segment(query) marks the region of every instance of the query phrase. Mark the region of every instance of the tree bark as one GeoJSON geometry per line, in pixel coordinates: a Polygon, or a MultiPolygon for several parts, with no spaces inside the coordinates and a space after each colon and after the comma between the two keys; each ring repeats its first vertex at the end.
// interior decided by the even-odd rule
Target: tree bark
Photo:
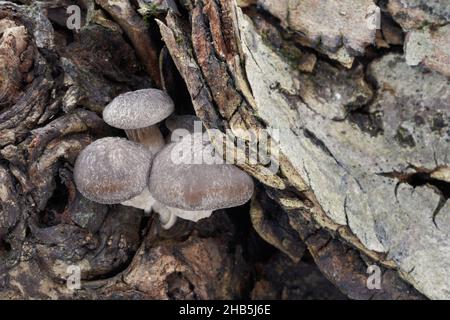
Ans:
{"type": "MultiPolygon", "coordinates": [[[[316,2],[305,0],[271,0],[249,1],[221,0],[138,1],[120,0],[46,1],[0,1],[0,283],[0,298],[102,298],[175,299],[296,298],[285,286],[317,266],[323,275],[347,297],[355,299],[403,299],[448,298],[450,209],[449,148],[450,90],[447,65],[449,36],[445,26],[449,18],[445,7],[432,7],[425,17],[413,0],[405,9],[395,1],[380,2],[382,22],[380,31],[366,27],[368,10],[378,8],[373,0],[316,2]],[[148,87],[163,88],[174,98],[178,114],[194,113],[202,120],[212,142],[218,147],[223,139],[243,138],[242,129],[280,137],[265,152],[279,148],[276,164],[279,170],[274,174],[266,164],[240,163],[240,167],[256,178],[257,190],[250,206],[216,214],[199,224],[180,223],[169,232],[160,229],[155,218],[122,206],[107,206],[94,203],[79,195],[72,180],[72,166],[79,152],[97,138],[124,134],[107,126],[101,119],[101,111],[117,94],[148,87]],[[66,8],[73,3],[82,7],[82,28],[77,32],[68,29],[66,8]],[[82,288],[74,292],[66,288],[67,268],[72,265],[82,266],[82,288]],[[367,286],[369,265],[381,268],[382,287],[374,291],[367,286]],[[423,55],[413,46],[419,36],[425,37],[431,54],[423,55]],[[278,250],[269,262],[263,258],[263,240],[278,250]],[[421,27],[428,22],[439,26],[438,34],[421,27]],[[272,268],[284,268],[282,275],[271,273],[272,268]],[[308,265],[307,255],[311,256],[316,266],[308,265]]],[[[236,154],[245,159],[246,151],[235,145],[236,154]]],[[[331,290],[329,297],[343,297],[331,290]]]]}

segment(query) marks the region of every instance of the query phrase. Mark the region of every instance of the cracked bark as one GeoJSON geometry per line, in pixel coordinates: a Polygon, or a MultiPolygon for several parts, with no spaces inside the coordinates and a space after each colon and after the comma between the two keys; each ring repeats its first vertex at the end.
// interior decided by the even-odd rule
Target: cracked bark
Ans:
{"type": "MultiPolygon", "coordinates": [[[[402,53],[403,34],[417,17],[397,13],[394,0],[384,9],[382,31],[349,31],[349,13],[335,15],[336,11],[348,11],[349,0],[324,8],[327,19],[320,30],[299,17],[313,9],[310,1],[239,1],[244,11],[232,0],[175,0],[179,10],[139,16],[135,1],[75,1],[83,9],[83,28],[76,34],[64,27],[65,8],[74,1],[56,1],[15,1],[24,5],[0,1],[0,60],[9,62],[0,65],[0,282],[2,298],[56,298],[223,299],[260,297],[264,288],[273,290],[271,297],[291,299],[296,296],[285,283],[307,271],[310,256],[325,277],[351,299],[413,299],[446,297],[448,267],[449,171],[448,156],[449,82],[439,56],[411,68],[410,59],[402,53]],[[98,137],[124,134],[106,126],[99,116],[105,105],[120,93],[152,86],[162,87],[175,97],[178,113],[195,113],[208,129],[220,129],[209,136],[217,144],[227,129],[237,135],[242,128],[271,133],[276,129],[281,130],[279,170],[275,176],[267,166],[246,163],[240,166],[258,180],[258,189],[250,208],[219,214],[196,225],[181,222],[169,234],[159,228],[153,217],[125,207],[97,205],[82,197],[73,186],[71,168],[79,151],[98,137]],[[254,232],[292,260],[288,263],[276,253],[258,275],[260,240],[254,232]],[[67,265],[82,265],[83,289],[74,294],[65,287],[67,265]],[[382,290],[374,292],[366,288],[367,267],[375,263],[383,269],[382,290]],[[338,34],[328,32],[336,19],[338,34]],[[270,273],[275,266],[290,272],[270,273]]],[[[364,8],[374,1],[358,1],[357,22],[362,27],[364,8]]],[[[444,32],[430,42],[438,49],[444,32]]],[[[439,25],[447,18],[436,9],[439,25]]],[[[236,150],[238,157],[245,157],[245,150],[236,150]]]]}
{"type": "MultiPolygon", "coordinates": [[[[209,2],[197,1],[190,3],[191,20],[186,21],[170,14],[160,26],[164,40],[187,84],[195,71],[202,82],[203,96],[191,91],[195,110],[203,113],[206,105],[222,117],[211,121],[200,116],[209,128],[235,128],[233,124],[269,131],[274,128],[281,129],[282,135],[279,177],[268,176],[261,172],[265,168],[242,166],[270,189],[285,210],[295,208],[308,217],[308,222],[317,228],[323,228],[343,241],[352,249],[340,251],[339,246],[331,246],[330,252],[343,257],[340,263],[344,265],[357,264],[360,255],[367,256],[393,271],[394,278],[400,283],[399,274],[431,297],[446,293],[436,287],[446,274],[443,270],[436,272],[437,282],[415,269],[414,276],[406,275],[403,270],[411,270],[408,266],[415,258],[407,263],[391,251],[391,247],[400,251],[413,244],[403,245],[401,249],[381,233],[384,224],[395,225],[379,211],[395,211],[394,216],[402,214],[406,209],[394,203],[380,204],[380,200],[394,197],[394,188],[381,186],[386,181],[375,181],[374,168],[388,167],[395,168],[411,162],[431,164],[427,152],[419,152],[417,146],[407,146],[398,134],[399,127],[410,118],[411,114],[390,115],[389,106],[382,108],[379,101],[387,94],[388,84],[383,87],[377,82],[387,82],[382,71],[386,72],[389,59],[398,59],[398,70],[403,67],[400,57],[388,54],[368,61],[355,62],[352,69],[346,70],[325,60],[318,60],[313,73],[298,72],[298,64],[293,68],[292,56],[286,57],[286,48],[298,48],[298,40],[282,36],[283,42],[270,35],[280,33],[280,28],[267,26],[274,22],[259,12],[248,8],[243,15],[238,8],[230,8],[230,1],[209,2]],[[217,85],[222,93],[224,83],[228,83],[230,73],[236,90],[243,98],[233,100],[226,106],[213,95],[217,85]],[[210,81],[209,71],[222,71],[226,63],[227,71],[221,73],[223,82],[218,86],[217,77],[210,81]],[[222,19],[234,23],[211,24],[219,7],[222,19]],[[229,119],[230,109],[235,111],[238,100],[239,120],[229,119]],[[293,187],[302,195],[285,196],[286,190],[293,187]],[[344,258],[358,252],[350,263],[344,258]],[[233,35],[225,41],[216,35],[233,35]],[[387,155],[377,154],[384,149],[389,150],[387,155]],[[224,32],[230,24],[234,30],[224,32]],[[232,44],[222,49],[223,43],[232,44]],[[393,146],[391,139],[397,140],[393,146]],[[370,145],[380,145],[375,149],[370,145]]],[[[349,296],[363,298],[374,298],[378,295],[366,293],[363,273],[352,290],[348,278],[334,279],[349,296]]],[[[429,128],[425,134],[415,139],[434,139],[440,160],[446,159],[445,134],[433,138],[429,128]]],[[[397,285],[391,285],[381,296],[403,298],[415,295],[408,285],[396,292],[397,285]]],[[[431,215],[422,217],[424,227],[434,237],[445,239],[434,228],[431,215]]],[[[324,273],[336,269],[336,265],[326,259],[322,264],[319,253],[313,255],[324,273]]],[[[262,233],[280,247],[272,229],[265,229],[264,223],[257,219],[262,233]]],[[[407,81],[421,76],[419,71],[411,69],[410,76],[392,83],[405,93],[400,80],[407,81]]],[[[303,228],[297,217],[290,215],[291,223],[300,235],[303,228]]],[[[357,267],[343,268],[342,273],[358,274],[357,267]]],[[[436,84],[445,86],[448,81],[436,74],[436,84]]],[[[385,43],[398,43],[399,38],[391,36],[385,43]]],[[[445,240],[436,247],[436,254],[446,246],[445,240]]],[[[403,93],[389,98],[401,103],[403,93]]],[[[428,120],[433,117],[435,109],[424,117],[428,120]]],[[[448,110],[448,103],[443,102],[442,109],[448,110]]],[[[418,211],[408,206],[407,211],[418,211]]],[[[436,208],[437,203],[428,209],[436,208]]]]}

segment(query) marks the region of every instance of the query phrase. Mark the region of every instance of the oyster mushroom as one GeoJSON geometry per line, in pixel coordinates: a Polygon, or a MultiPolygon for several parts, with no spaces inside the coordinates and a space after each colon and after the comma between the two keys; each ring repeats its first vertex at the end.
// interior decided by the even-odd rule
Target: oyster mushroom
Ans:
{"type": "Polygon", "coordinates": [[[181,140],[183,136],[197,132],[198,133],[204,133],[204,128],[202,122],[197,116],[193,115],[173,115],[166,119],[165,123],[166,127],[170,130],[171,134],[167,137],[166,142],[168,143],[173,142],[177,142],[181,140]]]}
{"type": "Polygon", "coordinates": [[[199,128],[203,130],[201,119],[194,115],[172,115],[165,120],[165,124],[168,129],[172,132],[173,132],[178,129],[184,129],[193,134],[196,128],[195,125],[197,123],[201,124],[199,128]]]}
{"type": "Polygon", "coordinates": [[[194,135],[187,135],[178,143],[173,143],[165,147],[155,158],[150,176],[149,185],[150,192],[156,201],[154,208],[171,215],[195,222],[208,217],[216,210],[239,206],[245,204],[253,196],[254,186],[252,178],[240,169],[230,164],[224,164],[222,159],[215,155],[211,145],[203,139],[194,142],[194,135]],[[197,161],[200,155],[202,159],[201,163],[197,161]]]}
{"type": "Polygon", "coordinates": [[[103,111],[103,118],[105,122],[114,127],[125,130],[127,135],[130,140],[137,142],[146,146],[155,154],[161,150],[165,144],[164,138],[159,129],[157,124],[167,118],[174,110],[174,104],[171,98],[163,91],[156,89],[145,89],[131,92],[120,95],[113,100],[103,111]]]}
{"type": "MultiPolygon", "coordinates": [[[[135,207],[150,213],[155,202],[148,189],[148,181],[150,172],[152,165],[153,155],[148,149],[141,145],[131,141],[121,138],[114,138],[110,137],[95,141],[83,150],[77,158],[74,169],[74,180],[77,187],[81,194],[87,198],[98,203],[107,204],[119,204],[135,207]]],[[[163,226],[170,221],[170,215],[164,216],[164,211],[160,218],[163,226]]]]}

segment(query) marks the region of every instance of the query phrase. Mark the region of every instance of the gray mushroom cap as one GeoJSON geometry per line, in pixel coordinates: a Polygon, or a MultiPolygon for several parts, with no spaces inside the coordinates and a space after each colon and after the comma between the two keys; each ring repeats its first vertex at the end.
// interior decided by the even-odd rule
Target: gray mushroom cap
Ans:
{"type": "Polygon", "coordinates": [[[74,178],[76,186],[82,195],[93,201],[104,204],[117,204],[128,200],[140,194],[147,186],[153,155],[143,146],[122,138],[104,138],[94,142],[87,147],[81,152],[76,161],[74,171],[74,178]]]}
{"type": "Polygon", "coordinates": [[[105,122],[114,127],[127,130],[146,128],[160,122],[165,119],[174,112],[174,103],[168,94],[163,91],[156,89],[144,89],[142,90],[130,92],[120,95],[113,100],[103,111],[103,118],[105,122]]]}
{"type": "Polygon", "coordinates": [[[196,121],[197,122],[199,123],[202,130],[204,129],[202,124],[200,118],[194,115],[173,115],[166,119],[165,123],[167,128],[172,132],[178,129],[184,129],[191,133],[194,133],[195,125],[196,121]]]}
{"type": "MultiPolygon", "coordinates": [[[[253,196],[254,186],[252,178],[243,171],[233,165],[225,164],[189,164],[174,162],[172,159],[173,154],[172,152],[177,145],[183,144],[185,140],[178,143],[174,143],[167,146],[157,155],[153,163],[149,183],[149,189],[154,198],[166,206],[172,207],[188,211],[211,210],[215,210],[239,206],[244,204],[253,196]]],[[[192,154],[199,151],[192,147],[190,148],[185,143],[187,154],[192,154]]]]}

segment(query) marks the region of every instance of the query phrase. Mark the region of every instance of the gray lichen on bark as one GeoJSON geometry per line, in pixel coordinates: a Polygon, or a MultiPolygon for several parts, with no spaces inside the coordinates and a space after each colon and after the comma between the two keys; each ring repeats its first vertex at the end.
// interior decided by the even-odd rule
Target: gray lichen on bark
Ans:
{"type": "Polygon", "coordinates": [[[301,83],[287,64],[264,44],[255,32],[249,19],[240,14],[239,22],[244,51],[246,55],[246,72],[257,106],[257,113],[265,122],[269,130],[278,129],[281,133],[281,149],[313,191],[323,209],[332,220],[340,225],[348,225],[367,248],[380,252],[389,252],[388,257],[396,262],[402,274],[423,292],[434,298],[447,297],[448,283],[445,279],[449,271],[447,260],[450,255],[447,235],[450,230],[446,221],[450,214],[449,204],[441,207],[437,221],[438,229],[433,222],[433,216],[443,196],[442,192],[430,185],[419,188],[411,196],[399,200],[395,192],[398,180],[379,174],[396,171],[405,171],[409,165],[431,169],[448,164],[449,147],[448,122],[436,131],[433,123],[437,116],[447,120],[450,112],[450,88],[448,79],[436,73],[424,75],[421,71],[410,68],[399,55],[387,55],[369,66],[368,75],[376,82],[375,97],[367,106],[371,114],[380,113],[381,134],[373,135],[354,125],[349,119],[338,121],[327,116],[337,112],[332,108],[346,108],[349,104],[344,100],[335,104],[336,96],[345,97],[347,89],[364,91],[365,80],[360,78],[340,91],[336,86],[332,74],[320,84],[334,93],[329,97],[322,95],[316,101],[312,93],[306,105],[301,98],[306,95],[300,91],[301,83]],[[293,105],[291,100],[286,100],[286,92],[291,97],[298,97],[293,105]],[[330,109],[324,115],[322,98],[330,109]],[[273,89],[275,83],[281,90],[273,89]]]}

